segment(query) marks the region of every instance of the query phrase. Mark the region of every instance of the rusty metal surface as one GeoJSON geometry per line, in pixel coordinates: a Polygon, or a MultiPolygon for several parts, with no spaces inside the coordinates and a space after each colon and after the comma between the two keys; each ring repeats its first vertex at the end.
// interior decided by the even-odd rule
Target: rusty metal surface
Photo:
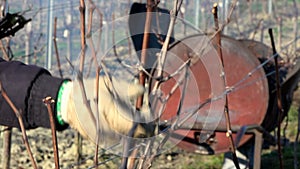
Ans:
{"type": "MultiPolygon", "coordinates": [[[[228,96],[229,110],[231,123],[237,129],[242,126],[247,125],[260,125],[264,119],[267,110],[269,97],[268,92],[268,86],[263,69],[259,69],[249,76],[249,73],[253,71],[260,63],[254,54],[238,41],[227,37],[222,37],[222,49],[224,61],[224,69],[228,88],[238,84],[228,96]]],[[[215,121],[217,127],[212,129],[216,132],[205,131],[201,128],[190,130],[176,130],[169,140],[176,143],[178,147],[188,151],[204,154],[214,154],[229,151],[229,141],[224,132],[216,129],[226,128],[225,118],[219,108],[217,114],[222,118],[215,121]],[[203,142],[203,137],[207,132],[207,136],[203,142]]],[[[203,64],[203,60],[199,59],[191,66],[192,74],[196,80],[196,86],[188,86],[187,90],[196,92],[187,92],[186,101],[184,103],[186,107],[192,105],[196,102],[200,103],[205,100],[211,97],[215,91],[212,90],[210,78],[211,74],[206,72],[210,69],[218,69],[218,67],[214,67],[214,63],[207,61],[203,64]],[[192,94],[199,92],[199,99],[197,94],[192,94]]],[[[184,62],[190,57],[191,49],[199,41],[203,40],[204,36],[200,35],[196,35],[184,39],[179,43],[170,48],[170,53],[174,54],[184,62]],[[190,47],[186,47],[187,43],[190,47]]],[[[177,115],[176,112],[182,92],[178,89],[171,97],[167,104],[164,112],[161,117],[161,120],[167,120],[177,115]]],[[[205,119],[210,119],[213,124],[215,116],[211,116],[206,111],[216,111],[211,109],[211,105],[208,105],[198,111],[198,116],[193,126],[204,126],[202,124],[205,119]]],[[[176,81],[173,79],[162,84],[162,91],[167,94],[176,81]]],[[[176,59],[169,59],[170,64],[176,69],[180,65],[176,59]]],[[[240,146],[252,137],[249,135],[241,139],[240,146]]],[[[224,104],[221,100],[218,106],[224,104]]],[[[222,83],[221,78],[216,80],[222,83]]],[[[205,54],[210,56],[210,51],[205,54]]],[[[236,135],[234,132],[233,136],[235,139],[236,135]]],[[[221,76],[215,73],[214,76],[221,76]]],[[[226,90],[222,88],[218,90],[226,90]]],[[[205,130],[209,130],[208,126],[205,130]]],[[[220,91],[215,92],[220,94],[220,91]]],[[[191,121],[186,123],[191,124],[191,121]]],[[[170,55],[169,57],[175,57],[170,55]]]]}

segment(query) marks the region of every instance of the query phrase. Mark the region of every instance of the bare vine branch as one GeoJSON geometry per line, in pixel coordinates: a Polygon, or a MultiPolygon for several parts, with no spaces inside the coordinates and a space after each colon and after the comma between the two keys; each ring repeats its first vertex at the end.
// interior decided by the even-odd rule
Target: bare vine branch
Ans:
{"type": "Polygon", "coordinates": [[[7,102],[14,112],[18,119],[22,133],[22,138],[25,145],[26,149],[28,153],[32,164],[35,169],[38,169],[36,162],[34,159],[30,146],[28,141],[28,137],[27,136],[25,127],[23,121],[21,112],[17,109],[5,91],[2,87],[2,83],[0,81],[0,92],[2,95],[5,101],[7,102]]]}
{"type": "Polygon", "coordinates": [[[48,112],[50,122],[52,137],[53,148],[54,154],[55,168],[58,169],[60,168],[59,163],[59,159],[58,146],[57,141],[56,128],[54,120],[54,115],[51,107],[51,103],[52,104],[56,102],[50,97],[47,97],[43,99],[43,102],[46,104],[48,112]]]}
{"type": "Polygon", "coordinates": [[[57,26],[57,17],[55,17],[54,22],[54,31],[53,40],[56,56],[57,62],[57,66],[59,71],[60,77],[63,78],[63,74],[61,68],[60,59],[58,50],[56,38],[57,26]]]}
{"type": "Polygon", "coordinates": [[[231,6],[229,12],[227,16],[228,16],[225,21],[225,23],[224,23],[219,27],[217,31],[216,30],[214,34],[213,34],[211,38],[213,39],[218,33],[223,31],[225,27],[226,26],[230,23],[231,19],[231,17],[234,11],[237,4],[238,0],[233,0],[233,3],[232,1],[231,6]]]}
{"type": "Polygon", "coordinates": [[[281,134],[281,120],[280,120],[284,112],[283,111],[281,96],[281,91],[279,75],[278,58],[278,54],[276,50],[275,44],[273,36],[272,29],[269,29],[269,33],[271,41],[273,52],[274,56],[275,55],[277,56],[274,58],[275,62],[276,80],[276,92],[277,100],[278,116],[277,133],[277,139],[278,153],[278,157],[280,165],[280,169],[283,169],[283,161],[282,157],[281,142],[280,136],[281,134]]]}
{"type": "MultiPolygon", "coordinates": [[[[227,94],[226,93],[225,98],[224,113],[226,121],[226,130],[227,128],[226,136],[228,137],[230,144],[230,149],[232,153],[234,163],[236,168],[238,169],[240,168],[238,160],[236,153],[236,148],[233,140],[231,124],[229,113],[228,98],[227,94]]],[[[214,16],[216,34],[214,37],[213,41],[214,41],[213,43],[216,47],[217,52],[221,61],[223,68],[224,66],[224,60],[222,50],[221,35],[221,31],[217,31],[219,30],[218,13],[218,5],[215,3],[213,7],[212,12],[214,16]]],[[[227,86],[227,81],[226,76],[224,71],[224,75],[222,77],[225,85],[227,86]]],[[[231,8],[233,12],[233,10],[235,8],[231,8]]],[[[225,27],[221,28],[224,29],[224,28],[225,27]]],[[[231,13],[230,16],[232,13],[231,11],[231,13]]]]}

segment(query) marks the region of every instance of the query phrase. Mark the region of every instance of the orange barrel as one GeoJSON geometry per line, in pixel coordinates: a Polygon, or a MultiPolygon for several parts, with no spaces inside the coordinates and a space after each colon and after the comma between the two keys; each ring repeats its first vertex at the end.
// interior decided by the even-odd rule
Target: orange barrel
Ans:
{"type": "MultiPolygon", "coordinates": [[[[172,130],[169,140],[175,145],[187,151],[204,154],[213,154],[222,153],[228,151],[230,146],[229,141],[225,134],[226,130],[226,120],[223,112],[225,103],[225,91],[228,91],[228,103],[230,119],[233,131],[238,131],[242,126],[249,125],[261,125],[267,112],[269,97],[268,83],[263,68],[256,69],[261,64],[256,56],[246,47],[240,42],[234,39],[223,36],[221,39],[222,52],[224,63],[223,68],[215,49],[209,45],[209,41],[205,35],[194,35],[183,39],[170,47],[166,59],[164,70],[164,77],[173,73],[188,62],[187,79],[185,84],[181,74],[161,83],[160,89],[163,96],[168,98],[162,112],[159,112],[158,108],[152,107],[160,118],[160,122],[170,124],[175,121],[179,111],[178,124],[182,121],[185,122],[178,127],[181,129],[172,130]],[[197,113],[184,121],[185,118],[195,111],[197,113]],[[225,87],[222,75],[224,74],[226,78],[226,85],[225,87]],[[175,91],[174,89],[175,84],[181,84],[175,91]],[[210,103],[203,104],[208,101],[210,103]]],[[[239,145],[243,144],[251,138],[251,135],[245,135],[241,140],[239,145]]],[[[157,104],[154,106],[161,107],[163,103],[157,104]]],[[[236,133],[233,133],[233,138],[236,139],[236,133]]],[[[152,88],[156,82],[153,80],[152,88]]]]}

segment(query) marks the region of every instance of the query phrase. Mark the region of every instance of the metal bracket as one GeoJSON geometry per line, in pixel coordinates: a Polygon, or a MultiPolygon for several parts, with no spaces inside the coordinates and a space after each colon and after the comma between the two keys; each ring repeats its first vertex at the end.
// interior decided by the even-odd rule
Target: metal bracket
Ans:
{"type": "Polygon", "coordinates": [[[247,126],[242,126],[240,130],[237,133],[235,144],[238,145],[242,137],[246,134],[254,134],[255,139],[254,160],[254,164],[253,168],[256,169],[260,169],[261,163],[261,151],[262,147],[263,139],[265,139],[271,142],[275,142],[275,140],[273,136],[265,130],[262,126],[258,125],[249,125],[247,126]]]}

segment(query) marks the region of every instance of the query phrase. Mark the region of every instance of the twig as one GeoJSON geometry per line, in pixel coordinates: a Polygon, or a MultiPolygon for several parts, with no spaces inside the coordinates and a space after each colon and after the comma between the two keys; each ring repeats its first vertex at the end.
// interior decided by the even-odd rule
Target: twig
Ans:
{"type": "Polygon", "coordinates": [[[277,24],[278,36],[277,35],[278,40],[277,38],[278,43],[278,47],[280,51],[282,50],[281,45],[282,47],[282,34],[283,24],[283,20],[281,16],[280,15],[277,19],[278,26],[277,24]]]}
{"type": "MultiPolygon", "coordinates": [[[[3,137],[3,149],[2,156],[1,160],[2,166],[3,169],[8,169],[10,168],[11,150],[11,144],[12,128],[10,127],[4,126],[3,137]]],[[[9,59],[8,53],[3,45],[2,39],[1,41],[0,39],[0,45],[2,50],[3,56],[4,59],[8,61],[9,59]]],[[[6,1],[3,1],[2,7],[4,7],[4,8],[1,9],[0,18],[2,19],[5,13],[5,5],[6,1]]],[[[7,40],[6,44],[9,45],[9,38],[4,38],[7,40]]]]}
{"type": "Polygon", "coordinates": [[[176,88],[180,86],[181,85],[183,85],[182,90],[182,96],[180,98],[178,107],[176,111],[177,111],[176,119],[173,123],[171,127],[172,130],[176,130],[178,126],[178,124],[180,117],[183,103],[186,95],[187,87],[187,80],[189,76],[189,70],[188,70],[191,64],[191,60],[189,58],[188,63],[185,67],[185,71],[183,75],[180,77],[179,77],[178,81],[175,86],[173,86],[172,91],[171,89],[170,94],[174,94],[176,89],[173,87],[178,86],[176,88]]]}
{"type": "MultiPolygon", "coordinates": [[[[170,137],[170,134],[167,134],[160,142],[156,149],[155,148],[155,152],[151,154],[151,156],[147,159],[146,164],[147,166],[147,164],[150,165],[154,159],[155,157],[163,147],[167,142],[170,137]]],[[[169,130],[169,132],[173,132],[171,131],[169,130]]]]}
{"type": "MultiPolygon", "coordinates": [[[[154,0],[147,0],[147,10],[145,23],[143,39],[141,55],[141,62],[142,66],[146,65],[146,61],[148,56],[147,55],[147,51],[150,35],[151,24],[152,16],[151,12],[153,12],[154,4],[155,3],[154,0]]],[[[139,83],[144,86],[145,84],[145,80],[146,76],[144,72],[142,71],[140,71],[139,74],[139,83]]],[[[140,96],[137,101],[136,104],[136,109],[138,110],[142,107],[143,103],[143,96],[140,96]]]]}
{"type": "Polygon", "coordinates": [[[5,60],[9,60],[8,52],[6,50],[3,44],[2,40],[0,40],[0,46],[2,50],[3,56],[5,60]]]}
{"type": "Polygon", "coordinates": [[[278,55],[276,49],[273,34],[272,29],[269,29],[269,33],[271,41],[273,51],[273,55],[277,56],[274,58],[275,62],[276,78],[276,86],[277,100],[278,116],[277,133],[277,140],[278,152],[278,156],[280,164],[280,169],[283,169],[282,151],[281,148],[281,137],[280,139],[281,131],[281,118],[284,112],[283,110],[281,98],[281,91],[279,75],[278,59],[278,55]]]}
{"type": "MultiPolygon", "coordinates": [[[[85,56],[86,45],[85,34],[85,4],[84,0],[80,0],[80,5],[79,9],[80,13],[80,23],[81,43],[80,63],[79,68],[79,81],[82,93],[84,94],[83,96],[85,100],[85,101],[87,100],[86,97],[85,90],[83,84],[83,72],[85,56]]],[[[78,131],[76,136],[77,152],[77,162],[80,163],[81,156],[82,152],[82,138],[79,132],[78,131]]],[[[87,103],[87,102],[83,102],[87,104],[84,106],[88,106],[87,103]]]]}
{"type": "MultiPolygon", "coordinates": [[[[12,128],[10,127],[4,126],[3,133],[3,149],[2,156],[1,160],[2,166],[3,169],[9,169],[10,167],[11,151],[11,142],[12,128]]],[[[4,53],[4,58],[5,60],[9,60],[8,55],[7,53],[4,53]]],[[[2,52],[6,52],[5,48],[2,46],[2,50],[5,50],[2,52]]],[[[1,45],[2,45],[3,45],[1,39],[0,41],[1,45]]]]}
{"type": "Polygon", "coordinates": [[[88,28],[87,37],[89,45],[91,50],[92,58],[94,62],[95,70],[97,73],[99,66],[99,64],[97,59],[96,52],[92,38],[92,19],[93,13],[96,8],[96,5],[95,7],[94,5],[89,8],[89,17],[88,28]]]}
{"type": "MultiPolygon", "coordinates": [[[[226,136],[228,137],[233,158],[233,162],[234,162],[236,168],[238,169],[240,168],[238,160],[236,154],[236,148],[233,140],[232,133],[230,118],[229,113],[228,100],[228,96],[226,93],[225,98],[225,100],[224,113],[226,121],[226,130],[227,128],[226,136]]],[[[221,32],[219,31],[218,14],[218,5],[215,3],[213,7],[213,8],[212,12],[214,16],[215,26],[215,30],[218,32],[215,37],[215,45],[223,67],[224,67],[224,60],[222,52],[221,36],[221,32]]],[[[225,84],[226,86],[227,84],[227,79],[226,81],[225,71],[224,74],[222,77],[225,84]]]]}
{"type": "Polygon", "coordinates": [[[253,1],[252,3],[252,0],[250,0],[249,2],[248,0],[247,6],[248,4],[249,15],[249,19],[251,23],[252,23],[254,19],[253,18],[252,5],[253,1]]]}
{"type": "MultiPolygon", "coordinates": [[[[154,138],[150,138],[150,139],[147,145],[146,146],[145,150],[140,159],[138,167],[137,167],[138,169],[149,168],[149,167],[145,165],[149,164],[144,162],[146,162],[146,158],[148,154],[149,151],[150,153],[150,148],[152,147],[154,140],[154,138]]],[[[151,161],[150,162],[151,164],[151,161]]]]}
{"type": "MultiPolygon", "coordinates": [[[[96,167],[96,169],[98,168],[98,155],[99,143],[98,145],[100,137],[99,135],[100,131],[99,127],[100,125],[99,118],[99,114],[98,109],[95,110],[97,111],[96,114],[97,115],[96,124],[97,125],[96,128],[97,133],[96,142],[96,146],[95,150],[94,163],[96,167]]],[[[97,67],[96,76],[95,87],[96,93],[96,97],[94,101],[95,101],[96,105],[96,107],[98,107],[99,101],[99,79],[100,69],[101,71],[100,67],[97,67]]]]}
{"type": "MultiPolygon", "coordinates": [[[[151,25],[152,16],[151,12],[153,12],[154,4],[155,3],[154,0],[147,0],[147,4],[146,8],[147,8],[145,24],[144,29],[143,39],[141,55],[140,61],[142,65],[142,66],[146,65],[147,55],[147,51],[149,40],[151,25]]],[[[135,160],[131,159],[129,165],[127,155],[124,155],[123,160],[122,158],[121,168],[127,168],[128,166],[133,167],[135,160]]],[[[146,74],[142,71],[140,71],[139,74],[139,85],[140,83],[143,87],[145,84],[146,74]]],[[[140,110],[142,108],[143,102],[143,96],[139,96],[137,99],[136,104],[136,110],[140,110]]],[[[132,144],[130,143],[131,141],[132,140],[128,139],[125,144],[124,147],[124,152],[128,154],[130,152],[128,152],[132,144]]],[[[134,122],[133,126],[129,134],[129,137],[132,137],[137,126],[138,125],[134,122]]],[[[137,114],[136,114],[137,116],[139,115],[137,114]]],[[[135,157],[130,157],[133,158],[135,157]]]]}
{"type": "Polygon", "coordinates": [[[116,50],[117,47],[115,41],[115,20],[114,22],[115,18],[115,14],[113,11],[112,16],[112,37],[113,51],[115,56],[118,57],[117,48],[116,50]]]}
{"type": "MultiPolygon", "coordinates": [[[[92,19],[93,13],[96,8],[96,7],[93,2],[91,3],[90,4],[89,13],[88,30],[87,35],[89,44],[91,49],[92,57],[93,60],[95,65],[96,76],[95,87],[96,97],[94,101],[96,105],[96,107],[98,107],[99,89],[99,76],[100,68],[98,63],[94,46],[92,39],[92,19]]],[[[96,116],[96,129],[97,133],[96,144],[94,160],[94,164],[97,169],[98,167],[98,154],[99,144],[98,146],[99,138],[99,116],[98,109],[96,109],[97,113],[96,111],[97,118],[96,116]]]]}
{"type": "Polygon", "coordinates": [[[3,143],[3,149],[2,156],[1,160],[2,166],[3,169],[9,169],[10,167],[11,151],[11,142],[12,128],[10,127],[4,126],[3,143]]]}
{"type": "Polygon", "coordinates": [[[85,9],[86,9],[84,0],[80,0],[80,5],[79,9],[80,13],[80,20],[81,24],[80,24],[81,40],[81,50],[80,61],[80,65],[79,70],[81,74],[83,72],[85,56],[86,45],[85,32],[85,9]]]}
{"type": "Polygon", "coordinates": [[[54,120],[54,116],[51,106],[51,104],[55,102],[51,97],[45,97],[47,98],[43,99],[43,102],[46,104],[49,116],[50,123],[52,135],[52,139],[54,155],[55,164],[55,168],[58,169],[60,168],[59,163],[59,159],[58,146],[57,141],[56,128],[54,120]]]}
{"type": "MultiPolygon", "coordinates": [[[[173,9],[170,12],[170,17],[171,17],[167,33],[166,37],[161,50],[158,57],[158,64],[156,70],[158,70],[157,76],[159,79],[162,78],[164,65],[166,59],[167,53],[169,47],[170,39],[174,30],[175,22],[180,8],[182,4],[182,0],[179,3],[179,0],[175,0],[173,5],[173,9]]],[[[151,163],[154,158],[154,156],[151,156],[147,159],[145,159],[141,158],[141,161],[142,165],[140,166],[148,167],[146,165],[151,163]],[[143,164],[145,162],[146,162],[144,165],[143,164]]],[[[147,147],[148,147],[145,151],[144,155],[146,158],[146,155],[150,153],[150,146],[152,146],[154,140],[150,140],[147,144],[146,148],[147,147]]],[[[152,90],[155,91],[156,91],[161,83],[161,81],[157,81],[155,84],[155,85],[152,90]]],[[[181,105],[179,105],[178,112],[180,111],[181,107],[181,105]]]]}
{"type": "Polygon", "coordinates": [[[298,145],[300,130],[300,106],[299,104],[298,111],[298,119],[297,123],[298,121],[297,132],[296,137],[294,143],[294,169],[298,169],[298,165],[297,150],[298,145]]]}
{"type": "MultiPolygon", "coordinates": [[[[131,38],[129,34],[129,29],[126,29],[126,37],[129,37],[127,38],[128,54],[129,58],[133,57],[132,56],[132,49],[131,38]]],[[[125,11],[126,15],[127,14],[129,13],[129,9],[128,7],[125,11]]],[[[131,4],[131,0],[128,0],[128,6],[132,5],[131,4]]],[[[131,59],[129,59],[133,61],[135,59],[133,58],[131,59]]]]}
{"type": "MultiPolygon", "coordinates": [[[[158,70],[157,76],[160,78],[162,76],[163,72],[164,63],[166,59],[167,51],[169,47],[170,39],[174,29],[176,18],[178,14],[179,9],[182,3],[182,1],[178,2],[178,0],[175,0],[174,2],[173,9],[170,13],[171,19],[170,21],[168,30],[166,38],[161,50],[159,54],[158,60],[158,64],[156,69],[158,70]]],[[[157,82],[154,87],[153,90],[157,90],[159,86],[160,82],[157,81],[157,82]]]]}
{"type": "Polygon", "coordinates": [[[94,0],[89,0],[89,4],[90,2],[91,6],[94,6],[97,13],[98,13],[99,17],[99,22],[100,20],[99,25],[99,34],[98,43],[95,45],[97,46],[96,51],[98,51],[101,45],[100,44],[102,32],[103,22],[103,15],[101,11],[100,12],[99,8],[97,8],[94,2],[92,1],[94,0]]]}
{"type": "MultiPolygon", "coordinates": [[[[295,39],[294,44],[294,49],[296,52],[297,48],[297,41],[299,41],[295,38],[298,36],[298,32],[299,28],[298,24],[297,20],[298,21],[299,10],[298,9],[296,0],[293,0],[294,11],[295,15],[294,22],[294,29],[293,27],[294,31],[294,35],[295,39]]],[[[294,57],[295,57],[294,59],[296,58],[296,54],[294,57]]]]}
{"type": "Polygon", "coordinates": [[[89,0],[90,7],[89,8],[89,16],[88,27],[88,31],[86,36],[88,40],[89,45],[91,49],[92,56],[91,60],[87,73],[87,77],[89,77],[92,65],[92,64],[93,59],[95,64],[96,70],[98,66],[99,67],[98,61],[96,56],[97,52],[98,54],[100,49],[101,43],[100,45],[102,32],[103,20],[103,15],[100,10],[96,7],[95,3],[91,0],[89,0]],[[92,24],[93,24],[92,20],[94,11],[96,11],[98,14],[100,19],[99,28],[98,32],[99,32],[97,44],[95,45],[94,46],[94,43],[92,39],[93,34],[92,33],[92,24]],[[95,46],[96,46],[96,50],[95,47],[95,46]]]}
{"type": "Polygon", "coordinates": [[[260,24],[260,42],[263,42],[264,40],[264,33],[265,29],[264,25],[264,21],[262,20],[260,24]]]}
{"type": "Polygon", "coordinates": [[[57,21],[57,17],[55,17],[54,22],[54,31],[53,40],[56,56],[58,69],[59,71],[60,77],[63,78],[63,76],[61,68],[60,59],[58,51],[57,43],[56,39],[57,21]]]}
{"type": "Polygon", "coordinates": [[[5,101],[7,102],[14,112],[18,119],[22,133],[22,138],[25,145],[27,151],[30,157],[30,159],[34,168],[36,169],[38,168],[33,156],[32,152],[29,145],[25,127],[23,121],[21,113],[15,106],[8,96],[7,94],[2,87],[2,83],[0,81],[0,92],[2,95],[5,101]]]}
{"type": "Polygon", "coordinates": [[[249,37],[249,39],[254,40],[256,34],[258,33],[259,29],[261,29],[263,26],[263,19],[260,19],[257,24],[255,28],[254,29],[252,36],[253,37],[249,37]]]}
{"type": "Polygon", "coordinates": [[[36,64],[37,62],[37,53],[42,52],[44,47],[45,46],[43,46],[38,49],[38,44],[40,44],[40,42],[43,36],[43,34],[41,33],[38,38],[38,39],[35,44],[33,48],[34,49],[33,56],[33,64],[36,64]]]}
{"type": "Polygon", "coordinates": [[[82,143],[83,139],[79,132],[77,132],[75,138],[75,144],[77,145],[76,154],[77,152],[76,156],[77,154],[76,160],[77,158],[77,164],[80,164],[81,163],[82,155],[82,143]]]}
{"type": "MultiPolygon", "coordinates": [[[[97,126],[97,121],[93,113],[88,100],[87,97],[83,81],[83,74],[85,55],[86,44],[85,31],[85,5],[84,0],[80,0],[80,6],[79,11],[80,9],[81,28],[81,44],[82,48],[81,52],[80,63],[79,71],[77,77],[82,95],[83,103],[86,108],[87,108],[88,114],[91,118],[94,125],[97,126]]],[[[79,136],[79,132],[78,134],[78,144],[82,145],[82,137],[79,136]]],[[[78,154],[81,154],[81,148],[78,147],[78,154]]],[[[95,52],[93,52],[94,54],[95,60],[94,58],[96,64],[96,60],[97,62],[95,52]]],[[[80,162],[79,160],[80,156],[78,158],[78,163],[80,162]]],[[[95,68],[98,69],[98,67],[95,68]]],[[[90,2],[92,2],[91,0],[90,2]]],[[[96,114],[98,114],[97,112],[96,114]]]]}
{"type": "Polygon", "coordinates": [[[231,5],[230,10],[227,16],[228,16],[225,21],[226,22],[222,24],[220,28],[219,26],[219,28],[212,36],[213,39],[219,32],[222,32],[225,27],[225,26],[229,24],[231,20],[231,17],[235,8],[237,4],[238,0],[233,0],[232,4],[231,5]]]}

